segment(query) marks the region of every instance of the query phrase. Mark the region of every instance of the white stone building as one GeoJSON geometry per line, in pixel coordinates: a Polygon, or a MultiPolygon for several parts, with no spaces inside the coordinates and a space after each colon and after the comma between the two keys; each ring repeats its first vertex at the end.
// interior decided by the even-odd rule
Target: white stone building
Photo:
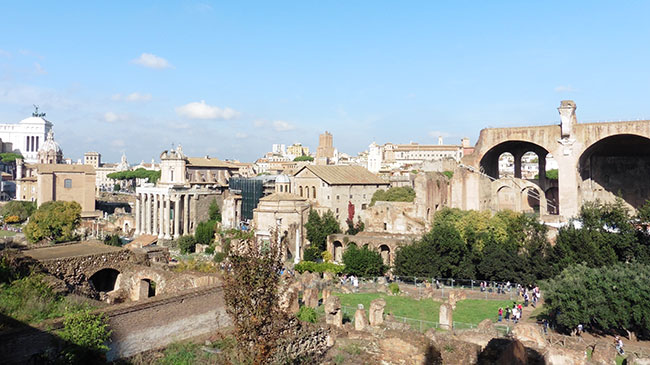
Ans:
{"type": "Polygon", "coordinates": [[[18,123],[14,124],[0,124],[0,140],[4,143],[11,143],[13,151],[19,152],[23,155],[25,163],[38,163],[38,152],[43,143],[45,142],[48,134],[52,129],[53,125],[50,121],[44,119],[46,113],[39,113],[37,106],[35,111],[31,117],[24,119],[18,123]]]}
{"type": "Polygon", "coordinates": [[[398,169],[410,165],[420,164],[430,161],[453,160],[459,163],[464,154],[464,150],[469,147],[469,139],[463,138],[460,145],[444,145],[440,137],[438,145],[422,145],[413,142],[408,144],[397,144],[387,143],[383,145],[379,145],[373,142],[369,147],[367,166],[368,170],[374,173],[384,170],[398,169]]]}

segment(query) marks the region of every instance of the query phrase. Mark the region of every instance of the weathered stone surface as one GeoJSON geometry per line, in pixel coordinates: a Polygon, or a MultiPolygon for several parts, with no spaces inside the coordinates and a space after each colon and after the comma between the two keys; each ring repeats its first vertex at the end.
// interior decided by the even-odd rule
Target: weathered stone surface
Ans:
{"type": "Polygon", "coordinates": [[[318,295],[319,292],[317,288],[308,288],[304,290],[303,295],[303,301],[305,305],[309,307],[314,308],[318,307],[319,300],[318,295]]]}
{"type": "Polygon", "coordinates": [[[294,318],[286,326],[282,331],[283,337],[280,343],[279,349],[269,363],[274,364],[295,363],[299,363],[298,359],[308,357],[317,364],[318,359],[326,352],[331,343],[329,330],[302,322],[294,318]]]}
{"type": "Polygon", "coordinates": [[[324,306],[326,323],[338,327],[342,327],[342,312],[341,307],[340,298],[336,296],[329,296],[324,302],[324,306]]]}
{"type": "Polygon", "coordinates": [[[541,333],[540,327],[534,324],[520,323],[515,325],[512,331],[513,337],[518,340],[522,342],[526,347],[532,347],[537,349],[541,349],[545,348],[548,344],[541,333]]]}
{"type": "Polygon", "coordinates": [[[334,280],[334,274],[330,272],[324,272],[323,275],[323,280],[327,282],[330,282],[334,280]]]}
{"type": "Polygon", "coordinates": [[[449,330],[452,328],[453,322],[453,311],[452,306],[446,303],[442,303],[440,307],[439,314],[439,324],[441,329],[449,330]]]}
{"type": "Polygon", "coordinates": [[[467,299],[467,298],[466,294],[464,290],[453,290],[449,292],[449,303],[452,307],[452,309],[456,310],[456,303],[459,301],[467,299]]]}
{"type": "Polygon", "coordinates": [[[375,327],[379,326],[383,324],[383,318],[384,310],[386,305],[386,301],[382,298],[379,298],[372,301],[370,305],[369,312],[369,321],[370,325],[375,327]]]}
{"type": "Polygon", "coordinates": [[[208,246],[210,245],[200,244],[196,244],[195,247],[195,252],[198,253],[205,253],[206,248],[210,247],[208,246]]]}
{"type": "Polygon", "coordinates": [[[281,309],[288,313],[294,314],[298,312],[299,310],[298,290],[294,287],[290,286],[283,291],[280,297],[279,305],[281,309]]]}
{"type": "Polygon", "coordinates": [[[385,277],[382,276],[377,278],[377,284],[380,285],[385,285],[386,283],[386,281],[385,277]]]}
{"type": "Polygon", "coordinates": [[[326,288],[322,290],[322,299],[324,303],[325,301],[325,300],[331,296],[331,290],[330,288],[326,288]]]}
{"type": "Polygon", "coordinates": [[[355,313],[355,330],[360,331],[361,331],[365,330],[368,326],[368,322],[365,311],[364,307],[361,303],[360,305],[359,303],[357,311],[355,313]]]}
{"type": "Polygon", "coordinates": [[[633,354],[630,354],[627,359],[629,365],[650,365],[650,358],[645,357],[641,358],[640,358],[633,354]]]}
{"type": "Polygon", "coordinates": [[[496,330],[493,323],[490,319],[485,319],[478,324],[477,329],[479,332],[483,333],[492,334],[496,333],[496,330]]]}
{"type": "Polygon", "coordinates": [[[496,363],[498,365],[523,365],[527,364],[527,355],[524,346],[520,341],[514,340],[506,347],[499,358],[496,363]]]}
{"type": "Polygon", "coordinates": [[[616,351],[615,347],[604,343],[599,343],[595,345],[591,356],[591,363],[595,364],[604,365],[614,364],[616,360],[616,351]]]}
{"type": "Polygon", "coordinates": [[[576,351],[565,348],[554,347],[548,346],[544,355],[544,361],[546,365],[583,365],[587,364],[586,352],[582,351],[576,351]]]}

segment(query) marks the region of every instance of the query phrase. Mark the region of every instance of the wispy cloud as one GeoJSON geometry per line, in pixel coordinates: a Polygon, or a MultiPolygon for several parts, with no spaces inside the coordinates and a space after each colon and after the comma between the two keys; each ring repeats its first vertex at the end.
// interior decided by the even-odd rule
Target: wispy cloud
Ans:
{"type": "Polygon", "coordinates": [[[47,72],[38,62],[34,62],[34,68],[36,73],[42,75],[48,74],[47,73],[47,72]]]}
{"type": "Polygon", "coordinates": [[[191,119],[218,120],[229,120],[238,118],[242,113],[228,107],[222,108],[206,104],[204,100],[199,101],[201,102],[192,102],[176,108],[176,113],[180,116],[191,119]]]}
{"type": "Polygon", "coordinates": [[[285,121],[279,120],[273,122],[273,127],[275,130],[280,132],[287,131],[295,129],[295,126],[285,121]]]}
{"type": "Polygon", "coordinates": [[[160,69],[171,68],[173,67],[167,60],[161,57],[148,53],[142,53],[139,57],[131,61],[132,63],[140,65],[144,67],[156,69],[160,69]]]}
{"type": "Polygon", "coordinates": [[[570,85],[565,85],[567,86],[561,85],[562,86],[558,86],[553,90],[558,93],[565,92],[574,92],[578,90],[576,89],[570,85]]]}
{"type": "Polygon", "coordinates": [[[127,115],[123,114],[119,114],[112,112],[106,112],[104,115],[104,119],[105,121],[110,123],[119,121],[123,121],[128,119],[127,115]]]}
{"type": "Polygon", "coordinates": [[[125,95],[120,94],[116,94],[111,97],[112,100],[119,101],[140,102],[150,101],[152,98],[151,94],[144,94],[136,92],[133,93],[125,95]]]}

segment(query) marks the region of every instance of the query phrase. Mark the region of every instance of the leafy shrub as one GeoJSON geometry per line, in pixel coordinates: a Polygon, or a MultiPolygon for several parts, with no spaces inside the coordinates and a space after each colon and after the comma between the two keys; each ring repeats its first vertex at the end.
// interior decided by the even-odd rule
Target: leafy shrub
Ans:
{"type": "Polygon", "coordinates": [[[226,258],[228,254],[223,252],[218,252],[214,254],[214,259],[213,257],[214,262],[219,263],[221,263],[226,258]]]}
{"type": "Polygon", "coordinates": [[[104,244],[114,246],[120,247],[122,244],[120,237],[116,234],[111,234],[113,235],[106,236],[104,239],[104,244]]]}
{"type": "Polygon", "coordinates": [[[214,239],[215,233],[215,229],[216,221],[205,221],[201,222],[197,225],[194,237],[195,237],[196,243],[205,244],[210,244],[214,239]]]}
{"type": "Polygon", "coordinates": [[[215,250],[215,247],[214,246],[210,246],[206,248],[205,251],[206,254],[210,255],[214,254],[215,250]]]}
{"type": "Polygon", "coordinates": [[[9,202],[4,205],[0,211],[0,215],[1,215],[5,218],[5,222],[10,223],[24,222],[36,209],[36,203],[27,201],[19,201],[15,200],[9,202]],[[9,218],[14,216],[18,218],[11,218],[12,222],[9,222],[9,218]]]}
{"type": "Polygon", "coordinates": [[[193,236],[189,235],[183,235],[185,236],[181,236],[178,240],[178,245],[181,252],[181,253],[185,254],[195,252],[195,248],[197,243],[195,238],[193,236]]]}
{"type": "Polygon", "coordinates": [[[364,246],[364,247],[360,249],[355,245],[350,245],[343,255],[343,262],[345,265],[345,272],[356,276],[365,277],[371,277],[380,276],[384,274],[388,268],[383,262],[383,260],[379,252],[374,251],[364,246]]]}
{"type": "Polygon", "coordinates": [[[303,260],[308,261],[316,262],[321,256],[321,251],[319,247],[312,245],[311,245],[304,249],[303,254],[303,260]]]}
{"type": "Polygon", "coordinates": [[[323,263],[318,263],[310,261],[302,261],[295,265],[294,269],[301,274],[306,271],[316,273],[330,272],[335,274],[339,274],[343,272],[346,266],[333,263],[321,262],[323,263]]]}
{"type": "Polygon", "coordinates": [[[5,218],[5,222],[9,224],[15,223],[19,223],[21,220],[19,216],[15,215],[10,215],[5,218]]]}
{"type": "Polygon", "coordinates": [[[443,171],[443,173],[447,178],[452,179],[454,174],[454,172],[452,171],[443,171]]]}
{"type": "Polygon", "coordinates": [[[190,271],[194,271],[206,273],[213,273],[217,271],[217,267],[210,261],[190,259],[188,260],[184,260],[178,263],[173,269],[173,271],[178,272],[190,271]]]}
{"type": "Polygon", "coordinates": [[[316,311],[312,308],[307,306],[301,306],[296,316],[297,318],[302,321],[312,323],[316,323],[317,319],[316,311]]]}
{"type": "Polygon", "coordinates": [[[337,233],[341,233],[340,226],[332,211],[329,210],[321,217],[317,211],[310,210],[307,223],[305,225],[306,233],[306,237],[312,245],[319,248],[317,254],[327,249],[326,244],[326,240],[328,235],[337,233]]]}
{"type": "Polygon", "coordinates": [[[221,222],[222,220],[220,209],[215,199],[214,198],[209,207],[209,220],[216,222],[221,222]]]}
{"type": "Polygon", "coordinates": [[[331,253],[328,251],[323,251],[321,254],[321,256],[324,262],[331,262],[333,261],[333,257],[331,253]]]}
{"type": "Polygon", "coordinates": [[[67,363],[87,363],[96,362],[98,358],[101,359],[105,358],[105,353],[110,348],[105,344],[110,338],[111,331],[108,328],[107,317],[103,314],[92,314],[89,309],[80,312],[71,314],[66,314],[63,323],[64,327],[59,333],[60,338],[67,342],[62,354],[67,363]]]}
{"type": "Polygon", "coordinates": [[[388,287],[391,293],[391,294],[396,295],[400,293],[400,289],[398,284],[394,282],[392,283],[390,283],[388,287]]]}
{"type": "Polygon", "coordinates": [[[374,205],[376,201],[386,201],[409,202],[413,202],[415,198],[415,191],[410,187],[392,187],[387,190],[380,189],[375,192],[372,197],[371,201],[370,206],[374,205]]]}

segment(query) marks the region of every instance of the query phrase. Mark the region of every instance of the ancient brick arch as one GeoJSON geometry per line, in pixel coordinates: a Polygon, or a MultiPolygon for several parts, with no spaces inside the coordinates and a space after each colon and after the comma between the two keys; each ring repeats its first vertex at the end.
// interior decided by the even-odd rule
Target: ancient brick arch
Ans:
{"type": "Polygon", "coordinates": [[[492,193],[496,198],[491,209],[496,210],[510,209],[516,211],[528,211],[534,206],[538,206],[538,214],[547,214],[548,203],[545,191],[538,185],[528,180],[513,178],[495,180],[491,183],[492,187],[492,193]]]}
{"type": "MultiPolygon", "coordinates": [[[[587,123],[582,124],[578,123],[575,112],[577,107],[573,101],[563,101],[558,109],[561,123],[553,125],[520,127],[512,128],[491,128],[483,129],[472,153],[463,157],[463,163],[494,178],[498,169],[495,163],[501,153],[514,150],[518,153],[524,153],[530,150],[538,154],[540,164],[549,152],[558,163],[557,199],[559,203],[559,214],[567,218],[575,216],[584,202],[598,198],[606,201],[613,200],[617,193],[614,189],[634,191],[624,199],[634,208],[642,198],[650,193],[650,188],[646,182],[639,183],[635,176],[645,175],[650,169],[650,153],[635,161],[620,159],[623,163],[617,163],[628,167],[625,171],[629,177],[612,184],[607,181],[615,173],[594,176],[592,168],[587,174],[589,178],[585,178],[584,164],[580,163],[585,153],[589,153],[596,146],[613,137],[650,139],[650,120],[619,122],[587,123]]],[[[543,191],[550,191],[552,187],[540,179],[539,184],[543,191]]],[[[482,197],[482,187],[476,185],[477,192],[470,194],[482,197]]],[[[611,170],[616,171],[616,164],[610,164],[611,170]]],[[[518,156],[513,153],[516,162],[518,156]]],[[[540,165],[540,175],[543,170],[540,165]]]]}
{"type": "Polygon", "coordinates": [[[333,256],[336,262],[341,260],[343,251],[353,244],[360,248],[365,246],[380,253],[384,259],[384,263],[390,266],[394,263],[395,254],[400,247],[410,244],[414,240],[420,237],[416,235],[394,235],[381,233],[363,232],[356,235],[335,234],[327,236],[327,249],[333,256]],[[340,251],[340,256],[336,256],[340,251]]]}

